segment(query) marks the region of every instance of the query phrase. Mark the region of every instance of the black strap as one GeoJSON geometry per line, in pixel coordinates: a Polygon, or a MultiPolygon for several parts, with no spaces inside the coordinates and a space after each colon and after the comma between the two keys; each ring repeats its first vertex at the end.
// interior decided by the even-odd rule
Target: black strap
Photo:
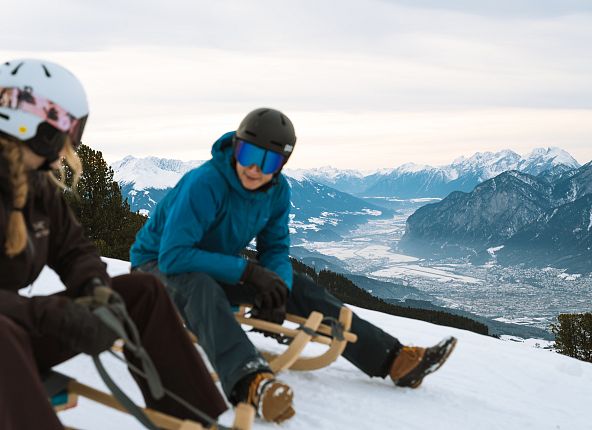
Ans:
{"type": "MultiPolygon", "coordinates": [[[[231,430],[231,429],[222,425],[218,424],[215,420],[174,393],[164,388],[165,394],[170,397],[178,403],[186,408],[186,409],[202,419],[206,423],[214,428],[218,430],[231,430]]],[[[147,375],[138,368],[128,362],[123,358],[116,354],[112,351],[109,351],[113,357],[127,365],[129,369],[138,375],[143,377],[147,380],[147,375]]]]}
{"type": "MultiPolygon", "coordinates": [[[[210,425],[222,430],[231,430],[218,424],[215,420],[174,393],[164,388],[154,364],[147,352],[142,346],[138,330],[128,313],[122,301],[121,303],[111,304],[97,308],[93,312],[124,341],[126,349],[137,357],[141,361],[142,369],[136,367],[123,358],[111,352],[113,356],[126,364],[130,370],[146,379],[152,396],[157,399],[162,398],[165,394],[210,425]]],[[[97,355],[93,356],[93,360],[101,377],[116,399],[139,421],[150,430],[159,430],[142,411],[115,383],[110,377],[97,355]]]]}
{"type": "Polygon", "coordinates": [[[331,328],[331,336],[335,339],[339,341],[343,341],[345,339],[344,334],[344,327],[342,323],[337,319],[333,317],[326,317],[322,320],[323,324],[324,322],[328,322],[331,328]]]}
{"type": "Polygon", "coordinates": [[[146,374],[146,378],[151,394],[154,398],[159,399],[164,396],[164,389],[156,368],[153,362],[146,351],[142,346],[137,328],[129,316],[124,304],[119,304],[102,306],[94,310],[94,313],[124,341],[126,349],[139,359],[146,374]]]}
{"type": "Polygon", "coordinates": [[[100,360],[99,356],[93,356],[92,358],[98,372],[102,379],[118,402],[133,416],[143,425],[150,430],[160,430],[144,413],[143,410],[134,403],[116,384],[109,375],[100,360]]]}

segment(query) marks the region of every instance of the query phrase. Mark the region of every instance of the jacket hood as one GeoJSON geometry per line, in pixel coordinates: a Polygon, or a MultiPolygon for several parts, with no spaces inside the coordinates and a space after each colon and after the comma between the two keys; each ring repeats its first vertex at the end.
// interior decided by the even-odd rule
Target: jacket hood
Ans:
{"type": "Polygon", "coordinates": [[[233,149],[232,143],[235,132],[228,132],[221,136],[214,144],[212,148],[212,162],[217,169],[224,177],[232,189],[236,191],[242,196],[249,199],[264,199],[272,192],[276,178],[273,179],[273,184],[264,191],[258,190],[250,191],[243,187],[236,173],[234,164],[233,149]]]}

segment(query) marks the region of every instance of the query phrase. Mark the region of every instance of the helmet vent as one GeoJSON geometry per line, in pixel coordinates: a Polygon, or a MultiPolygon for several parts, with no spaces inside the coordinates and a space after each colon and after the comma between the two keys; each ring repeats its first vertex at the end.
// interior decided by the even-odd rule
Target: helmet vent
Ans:
{"type": "Polygon", "coordinates": [[[7,120],[10,120],[10,116],[2,113],[0,113],[0,117],[7,120]]]}
{"type": "Polygon", "coordinates": [[[284,127],[286,124],[285,116],[284,115],[280,115],[281,122],[284,127]]]}
{"type": "Polygon", "coordinates": [[[258,117],[259,115],[260,117],[264,115],[270,111],[267,109],[265,110],[263,110],[258,113],[258,117]]]}
{"type": "Polygon", "coordinates": [[[15,69],[11,72],[12,75],[16,75],[18,72],[20,68],[24,63],[22,62],[20,63],[19,63],[15,69]]]}
{"type": "Polygon", "coordinates": [[[270,144],[271,143],[277,146],[282,147],[283,147],[283,144],[279,142],[272,140],[270,140],[270,144]]]}
{"type": "Polygon", "coordinates": [[[42,64],[42,67],[45,73],[46,77],[50,78],[51,76],[51,74],[45,65],[42,64]]]}
{"type": "Polygon", "coordinates": [[[256,137],[257,137],[257,134],[250,131],[249,130],[245,130],[245,133],[251,136],[256,137]]]}

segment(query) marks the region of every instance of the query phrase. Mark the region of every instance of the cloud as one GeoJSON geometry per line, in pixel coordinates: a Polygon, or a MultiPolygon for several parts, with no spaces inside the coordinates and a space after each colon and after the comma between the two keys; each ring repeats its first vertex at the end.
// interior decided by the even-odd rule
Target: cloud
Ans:
{"type": "Polygon", "coordinates": [[[480,15],[492,17],[509,18],[531,17],[550,17],[587,12],[592,12],[592,4],[587,0],[564,0],[560,1],[552,0],[481,0],[477,1],[471,0],[448,0],[444,1],[436,0],[384,0],[390,3],[400,5],[404,5],[416,8],[422,8],[453,11],[480,15]]]}
{"type": "MultiPolygon", "coordinates": [[[[518,1],[512,2],[464,1],[393,1],[365,0],[277,2],[272,0],[207,2],[202,0],[81,2],[74,0],[61,0],[59,9],[50,1],[26,1],[4,5],[4,15],[23,18],[4,21],[2,58],[41,56],[65,64],[80,77],[88,91],[92,111],[86,135],[112,159],[129,154],[159,155],[159,151],[178,153],[180,158],[208,158],[210,142],[226,130],[232,129],[247,111],[258,106],[275,106],[300,119],[299,134],[311,142],[332,142],[336,147],[321,153],[344,165],[357,160],[343,158],[338,141],[354,147],[361,141],[367,142],[368,163],[383,163],[393,141],[397,142],[395,158],[416,161],[412,153],[420,147],[431,163],[449,162],[446,152],[439,153],[443,139],[449,148],[480,150],[543,144],[572,145],[579,160],[592,158],[592,150],[580,150],[592,137],[587,123],[592,106],[592,62],[589,55],[589,42],[592,38],[592,16],[585,2],[518,1]],[[493,122],[508,131],[504,135],[487,126],[493,122]],[[513,117],[525,119],[520,127],[510,122],[513,117]],[[423,132],[436,129],[443,134],[423,132]],[[456,118],[473,118],[466,123],[456,118]]],[[[307,157],[294,157],[294,163],[316,163],[315,151],[301,150],[307,157]]]]}

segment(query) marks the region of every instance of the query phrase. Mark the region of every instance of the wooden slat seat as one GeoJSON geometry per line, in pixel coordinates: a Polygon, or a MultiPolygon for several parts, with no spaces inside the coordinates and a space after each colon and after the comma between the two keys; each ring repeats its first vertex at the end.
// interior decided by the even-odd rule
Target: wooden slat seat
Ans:
{"type": "MultiPolygon", "coordinates": [[[[54,409],[58,412],[76,406],[76,401],[71,404],[71,399],[76,399],[81,396],[122,412],[127,413],[129,412],[111,395],[79,382],[65,375],[53,371],[43,376],[44,385],[54,409]],[[63,402],[64,399],[70,399],[66,402],[63,402]],[[66,404],[70,406],[65,407],[66,404]]],[[[189,420],[183,420],[157,411],[149,408],[143,408],[142,410],[151,421],[160,428],[168,430],[204,430],[204,427],[199,423],[189,420]]],[[[255,411],[253,407],[244,403],[240,403],[235,409],[235,420],[232,428],[235,430],[251,430],[255,415],[255,411]]]]}

